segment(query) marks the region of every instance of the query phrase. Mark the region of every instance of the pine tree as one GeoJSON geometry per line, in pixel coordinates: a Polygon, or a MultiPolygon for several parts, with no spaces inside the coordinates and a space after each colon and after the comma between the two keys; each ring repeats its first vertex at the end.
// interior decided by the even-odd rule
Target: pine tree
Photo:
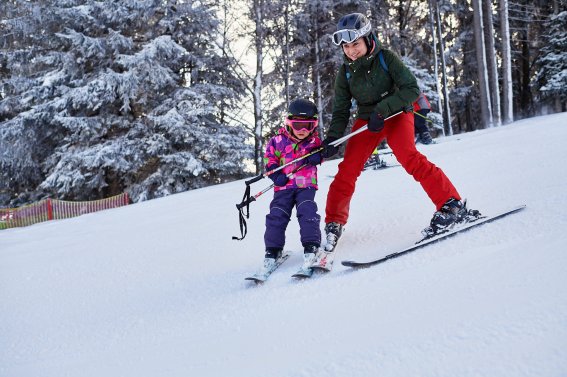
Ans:
{"type": "Polygon", "coordinates": [[[242,176],[244,158],[249,157],[244,130],[220,122],[225,110],[237,106],[239,87],[232,82],[225,67],[232,63],[215,45],[218,21],[210,3],[191,4],[177,1],[99,1],[87,0],[49,1],[36,4],[14,0],[14,14],[25,13],[24,21],[8,22],[10,29],[17,34],[30,35],[23,42],[13,41],[9,50],[3,84],[5,95],[0,104],[1,181],[6,181],[12,198],[20,195],[20,201],[28,201],[48,194],[66,199],[93,199],[127,190],[135,201],[162,196],[242,176]],[[15,43],[26,43],[29,47],[24,55],[15,43]]]}
{"type": "Polygon", "coordinates": [[[540,68],[537,79],[540,85],[539,89],[542,98],[552,106],[558,112],[567,110],[567,11],[563,11],[555,15],[552,15],[545,24],[545,28],[547,32],[544,36],[544,42],[538,64],[540,68]]]}

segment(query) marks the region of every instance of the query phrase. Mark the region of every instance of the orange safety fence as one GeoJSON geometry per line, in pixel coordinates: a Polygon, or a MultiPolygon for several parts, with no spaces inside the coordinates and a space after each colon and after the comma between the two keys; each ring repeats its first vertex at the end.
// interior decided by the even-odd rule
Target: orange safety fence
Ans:
{"type": "Polygon", "coordinates": [[[74,217],[84,214],[124,206],[129,204],[129,198],[127,193],[123,193],[112,197],[93,201],[82,201],[76,202],[53,199],[46,199],[36,203],[17,208],[0,208],[0,229],[29,226],[43,221],[62,219],[74,217]]]}

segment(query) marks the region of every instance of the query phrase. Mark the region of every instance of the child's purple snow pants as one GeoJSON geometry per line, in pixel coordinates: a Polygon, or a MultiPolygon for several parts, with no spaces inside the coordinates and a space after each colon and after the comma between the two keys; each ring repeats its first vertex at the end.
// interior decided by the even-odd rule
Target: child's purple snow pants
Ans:
{"type": "Polygon", "coordinates": [[[300,189],[287,189],[274,192],[274,197],[270,205],[270,211],[266,218],[266,229],[264,237],[266,249],[283,249],[285,242],[285,231],[290,220],[293,207],[295,206],[300,229],[301,242],[303,246],[312,245],[319,247],[321,242],[320,217],[317,212],[317,205],[314,199],[316,190],[311,188],[304,188],[300,189]]]}

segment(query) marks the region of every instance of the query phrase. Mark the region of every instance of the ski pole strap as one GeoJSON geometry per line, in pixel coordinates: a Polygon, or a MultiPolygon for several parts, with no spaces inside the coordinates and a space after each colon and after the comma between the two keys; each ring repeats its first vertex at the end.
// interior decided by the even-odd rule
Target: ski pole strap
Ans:
{"type": "Polygon", "coordinates": [[[236,205],[237,209],[239,213],[239,222],[241,237],[232,236],[232,240],[240,240],[244,239],[247,233],[247,228],[246,219],[249,218],[249,206],[250,202],[254,201],[256,199],[250,197],[250,184],[246,181],[246,187],[242,202],[236,205]]]}

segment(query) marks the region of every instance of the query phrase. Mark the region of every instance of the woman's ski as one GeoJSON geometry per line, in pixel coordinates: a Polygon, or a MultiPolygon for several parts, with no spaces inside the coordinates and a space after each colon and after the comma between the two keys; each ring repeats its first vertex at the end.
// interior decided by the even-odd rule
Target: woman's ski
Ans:
{"type": "Polygon", "coordinates": [[[514,208],[492,216],[482,217],[473,222],[464,224],[464,226],[458,228],[454,228],[448,231],[429,238],[422,239],[412,246],[402,250],[371,261],[363,262],[358,262],[349,260],[340,262],[342,265],[354,268],[363,268],[373,266],[394,258],[401,256],[440,241],[451,237],[459,233],[464,232],[476,227],[502,218],[511,214],[519,212],[527,206],[521,205],[514,208]]]}

